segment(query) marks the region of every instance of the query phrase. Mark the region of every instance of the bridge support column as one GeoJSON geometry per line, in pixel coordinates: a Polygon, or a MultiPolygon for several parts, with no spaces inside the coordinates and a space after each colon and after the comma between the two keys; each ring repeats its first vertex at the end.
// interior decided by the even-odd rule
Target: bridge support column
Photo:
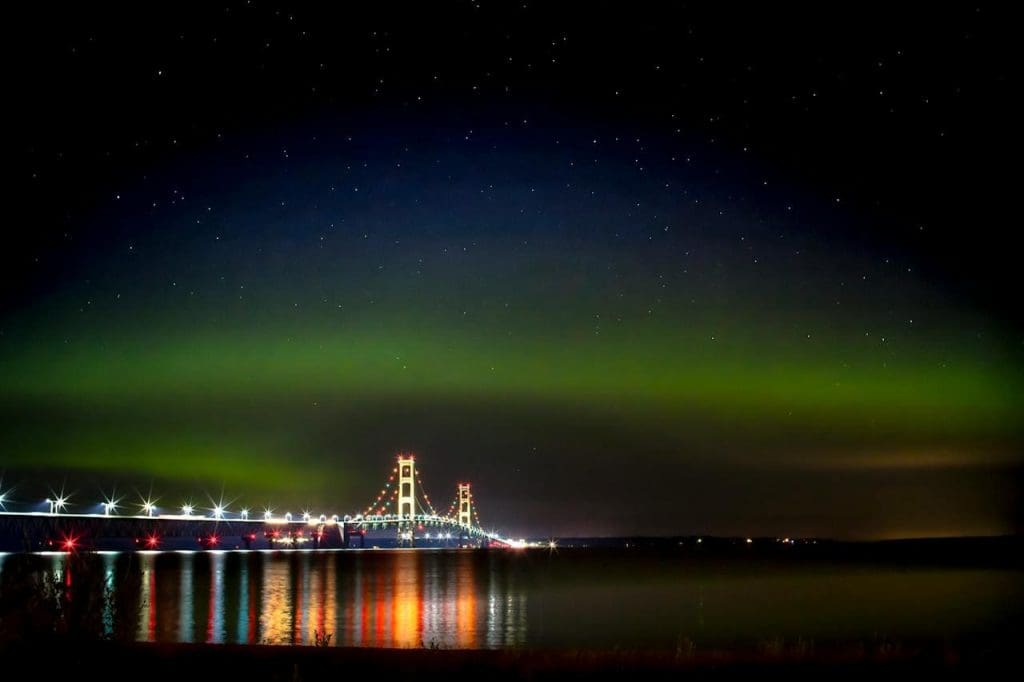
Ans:
{"type": "Polygon", "coordinates": [[[467,527],[471,526],[472,510],[472,501],[471,488],[469,483],[458,483],[458,523],[463,526],[467,527]]]}
{"type": "Polygon", "coordinates": [[[398,484],[397,507],[399,518],[398,528],[399,544],[404,544],[403,531],[407,528],[409,533],[408,540],[409,546],[413,545],[412,536],[414,528],[416,510],[415,491],[415,460],[413,456],[400,454],[398,458],[398,484]]]}
{"type": "Polygon", "coordinates": [[[398,495],[397,500],[399,518],[412,520],[415,514],[415,461],[413,457],[400,455],[398,459],[398,495]]]}

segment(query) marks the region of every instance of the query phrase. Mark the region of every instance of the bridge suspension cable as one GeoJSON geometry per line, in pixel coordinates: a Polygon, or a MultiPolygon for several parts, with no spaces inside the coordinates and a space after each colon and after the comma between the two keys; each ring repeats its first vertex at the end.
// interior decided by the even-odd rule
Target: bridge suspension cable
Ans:
{"type": "Polygon", "coordinates": [[[475,496],[472,499],[472,510],[473,518],[474,522],[477,527],[482,529],[482,526],[480,522],[478,511],[478,505],[475,496]]]}
{"type": "Polygon", "coordinates": [[[421,495],[425,504],[420,504],[422,510],[424,514],[428,513],[433,516],[437,515],[427,492],[422,482],[422,479],[418,469],[415,470],[417,492],[421,495]]]}
{"type": "Polygon", "coordinates": [[[398,514],[397,504],[398,492],[398,487],[392,489],[391,493],[387,500],[377,509],[377,514],[382,515],[390,513],[398,514]],[[391,508],[395,511],[390,512],[391,508]]]}
{"type": "MultiPolygon", "coordinates": [[[[394,481],[399,469],[396,465],[392,470],[384,486],[380,491],[376,498],[371,504],[367,506],[363,514],[365,516],[372,514],[374,510],[381,507],[381,501],[385,499],[388,495],[389,491],[393,494],[397,491],[397,487],[393,487],[394,481]]],[[[386,506],[390,502],[384,502],[386,506]]]]}
{"type": "Polygon", "coordinates": [[[450,519],[453,518],[459,502],[458,495],[456,494],[449,506],[445,516],[450,519]]]}

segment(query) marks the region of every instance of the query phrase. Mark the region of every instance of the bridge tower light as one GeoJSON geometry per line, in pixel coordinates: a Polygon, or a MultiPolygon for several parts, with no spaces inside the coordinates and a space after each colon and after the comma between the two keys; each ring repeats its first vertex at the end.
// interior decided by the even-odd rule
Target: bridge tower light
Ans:
{"type": "Polygon", "coordinates": [[[413,520],[415,513],[415,460],[413,456],[400,454],[398,458],[398,513],[400,519],[413,520]]]}
{"type": "Polygon", "coordinates": [[[471,526],[472,510],[472,500],[471,487],[469,483],[458,483],[458,522],[460,526],[468,527],[471,526]]]}

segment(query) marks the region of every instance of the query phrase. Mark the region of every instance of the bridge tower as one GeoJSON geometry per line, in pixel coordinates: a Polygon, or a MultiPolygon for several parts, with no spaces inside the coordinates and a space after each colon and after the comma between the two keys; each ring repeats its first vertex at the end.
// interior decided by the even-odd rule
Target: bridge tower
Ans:
{"type": "Polygon", "coordinates": [[[397,506],[400,519],[407,519],[412,522],[416,513],[415,490],[415,460],[413,456],[400,454],[398,458],[398,487],[397,506]]]}
{"type": "Polygon", "coordinates": [[[472,499],[470,483],[458,483],[458,523],[462,526],[467,527],[471,525],[472,513],[472,499]]]}

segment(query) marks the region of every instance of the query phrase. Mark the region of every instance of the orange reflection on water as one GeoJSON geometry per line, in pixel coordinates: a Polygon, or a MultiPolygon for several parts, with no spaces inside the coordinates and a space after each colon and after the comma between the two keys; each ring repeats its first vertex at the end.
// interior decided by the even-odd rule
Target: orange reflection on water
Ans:
{"type": "Polygon", "coordinates": [[[293,603],[295,612],[292,619],[292,629],[290,642],[301,644],[303,635],[302,628],[303,617],[304,613],[308,613],[308,609],[304,609],[303,597],[305,584],[305,580],[308,575],[308,563],[302,563],[302,570],[295,575],[292,582],[295,586],[294,591],[293,603]]]}
{"type": "MultiPolygon", "coordinates": [[[[336,618],[337,599],[336,588],[336,564],[334,555],[317,557],[313,573],[313,585],[307,588],[306,595],[307,604],[306,609],[307,617],[305,622],[306,626],[305,641],[295,643],[316,643],[317,633],[322,635],[331,634],[333,642],[336,635],[335,630],[337,625],[336,618]]],[[[307,563],[304,567],[304,576],[308,576],[309,567],[307,563]]]]}
{"type": "Polygon", "coordinates": [[[289,580],[292,569],[287,561],[273,561],[269,555],[264,555],[262,603],[261,608],[261,629],[264,641],[268,643],[290,643],[292,633],[291,626],[292,610],[289,580]]]}
{"type": "Polygon", "coordinates": [[[392,619],[393,645],[397,647],[416,647],[421,644],[422,622],[422,600],[418,554],[411,552],[403,552],[397,557],[393,576],[392,619]]]}
{"type": "Polygon", "coordinates": [[[461,554],[456,568],[456,592],[455,609],[456,645],[461,648],[475,648],[477,644],[476,611],[477,603],[475,590],[473,556],[467,552],[461,554]]]}
{"type": "Polygon", "coordinates": [[[372,589],[364,597],[364,602],[372,602],[374,606],[374,637],[370,644],[378,647],[391,645],[386,628],[387,628],[388,612],[385,595],[386,587],[384,573],[378,571],[375,575],[372,589]]]}
{"type": "Polygon", "coordinates": [[[335,557],[331,556],[331,560],[327,565],[325,589],[322,591],[324,595],[324,602],[327,606],[324,610],[324,619],[321,625],[321,629],[326,632],[336,631],[337,621],[337,603],[338,599],[337,590],[337,569],[335,557]]]}

